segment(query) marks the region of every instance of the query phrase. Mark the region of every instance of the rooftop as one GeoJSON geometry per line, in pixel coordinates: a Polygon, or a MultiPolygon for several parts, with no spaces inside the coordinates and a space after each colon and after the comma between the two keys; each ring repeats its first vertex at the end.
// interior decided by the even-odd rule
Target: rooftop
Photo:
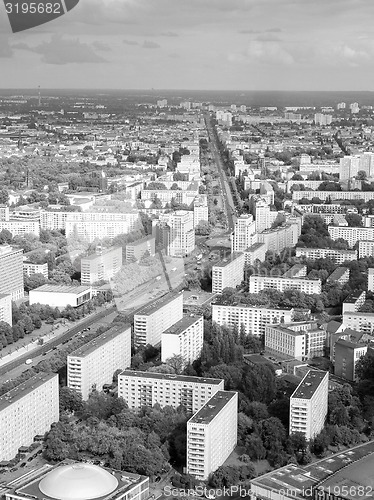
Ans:
{"type": "Polygon", "coordinates": [[[223,268],[242,256],[244,256],[244,254],[240,252],[234,252],[230,254],[229,258],[219,262],[213,266],[213,270],[215,268],[223,268]]]}
{"type": "Polygon", "coordinates": [[[46,293],[71,293],[78,294],[90,291],[92,287],[88,286],[78,285],[79,286],[71,285],[63,285],[45,284],[33,290],[34,291],[46,293]]]}
{"type": "Polygon", "coordinates": [[[171,374],[158,373],[139,371],[128,370],[124,370],[120,375],[125,376],[154,379],[163,380],[168,380],[182,382],[198,383],[203,384],[218,385],[222,383],[222,379],[208,378],[193,376],[177,375],[171,374]]]}
{"type": "Polygon", "coordinates": [[[0,412],[11,404],[12,404],[21,399],[26,395],[50,380],[58,376],[54,374],[39,373],[16,387],[12,389],[0,397],[0,412]]]}
{"type": "Polygon", "coordinates": [[[291,397],[293,399],[297,398],[298,399],[311,399],[319,386],[323,380],[326,376],[326,374],[328,378],[328,372],[314,370],[310,370],[300,383],[294,392],[291,397]]]}
{"type": "Polygon", "coordinates": [[[202,316],[189,315],[184,317],[176,323],[163,332],[163,334],[169,334],[178,335],[185,331],[186,329],[195,323],[203,319],[203,316],[202,316]]]}
{"type": "Polygon", "coordinates": [[[207,403],[194,415],[190,419],[187,423],[204,424],[209,424],[233,398],[237,398],[237,392],[231,391],[218,391],[213,397],[209,399],[207,403]]]}
{"type": "Polygon", "coordinates": [[[142,307],[136,312],[135,316],[147,316],[152,314],[159,309],[173,301],[183,295],[171,292],[166,294],[152,302],[142,307]]]}
{"type": "Polygon", "coordinates": [[[135,241],[131,242],[126,245],[127,246],[131,247],[136,246],[143,244],[147,242],[155,239],[155,237],[151,235],[149,235],[135,241]]]}
{"type": "Polygon", "coordinates": [[[363,291],[357,291],[352,293],[342,302],[347,303],[354,303],[358,300],[359,300],[364,293],[365,296],[365,292],[363,291]]]}
{"type": "Polygon", "coordinates": [[[127,331],[131,331],[131,325],[129,324],[125,326],[123,325],[118,325],[113,327],[99,336],[85,344],[69,354],[69,357],[83,357],[87,356],[96,350],[123,333],[127,331]]]}
{"type": "Polygon", "coordinates": [[[100,252],[102,253],[95,253],[91,255],[84,257],[81,258],[82,262],[85,261],[90,261],[98,259],[101,257],[113,252],[115,252],[119,250],[122,252],[122,248],[120,247],[110,247],[112,248],[104,249],[100,252]]]}
{"type": "Polygon", "coordinates": [[[337,267],[331,274],[328,278],[328,281],[332,281],[340,279],[348,270],[349,273],[349,268],[345,267],[337,267]]]}

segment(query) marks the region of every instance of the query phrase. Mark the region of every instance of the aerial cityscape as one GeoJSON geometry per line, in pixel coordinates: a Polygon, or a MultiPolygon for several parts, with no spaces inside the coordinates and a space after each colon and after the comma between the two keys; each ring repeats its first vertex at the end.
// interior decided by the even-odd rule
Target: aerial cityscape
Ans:
{"type": "Polygon", "coordinates": [[[103,21],[97,25],[85,0],[61,1],[62,15],[43,27],[34,19],[21,35],[7,24],[6,14],[17,5],[14,0],[0,14],[0,60],[5,62],[0,75],[0,500],[176,500],[183,498],[274,500],[370,500],[374,491],[374,91],[362,65],[374,56],[367,17],[373,9],[360,1],[341,0],[342,12],[315,0],[302,7],[292,0],[234,0],[231,8],[219,0],[209,9],[207,1],[188,0],[177,17],[168,0],[129,2],[93,2],[103,21]],[[311,27],[309,44],[299,24],[321,8],[320,28],[311,27]],[[336,51],[339,35],[331,25],[333,18],[347,28],[336,51]],[[227,25],[227,32],[239,37],[226,42],[226,55],[219,33],[227,25]],[[300,73],[307,62],[315,71],[315,83],[300,73]],[[281,9],[295,5],[295,25],[281,9]],[[31,56],[22,77],[19,68],[26,52],[31,56]],[[340,65],[345,57],[347,78],[342,85],[340,65]],[[124,81],[114,77],[124,63],[124,81]],[[243,70],[241,77],[230,69],[234,63],[243,70]],[[347,75],[356,70],[359,84],[347,75]],[[276,24],[267,20],[272,7],[276,24]],[[354,37],[361,22],[362,38],[354,37]],[[169,22],[161,15],[170,11],[169,22]]]}

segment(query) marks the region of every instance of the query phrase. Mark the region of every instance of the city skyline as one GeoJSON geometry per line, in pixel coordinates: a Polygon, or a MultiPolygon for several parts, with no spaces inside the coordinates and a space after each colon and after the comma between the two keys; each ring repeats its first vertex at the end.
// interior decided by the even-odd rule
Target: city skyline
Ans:
{"type": "Polygon", "coordinates": [[[20,88],[20,81],[24,87],[67,88],[149,89],[274,90],[374,90],[374,86],[369,83],[370,64],[374,57],[373,31],[370,22],[374,6],[361,0],[299,2],[295,0],[238,0],[233,2],[192,0],[176,4],[170,0],[149,1],[115,0],[83,0],[67,15],[39,27],[16,34],[11,33],[4,6],[0,5],[0,58],[3,71],[0,83],[1,88],[20,88]]]}

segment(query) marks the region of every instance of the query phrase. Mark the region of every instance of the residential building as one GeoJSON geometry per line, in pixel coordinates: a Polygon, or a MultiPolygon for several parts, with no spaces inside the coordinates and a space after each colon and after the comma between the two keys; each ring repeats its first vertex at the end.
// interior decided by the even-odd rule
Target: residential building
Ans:
{"type": "Polygon", "coordinates": [[[187,473],[201,480],[207,480],[209,475],[224,463],[234,449],[237,443],[238,392],[218,391],[199,411],[188,420],[187,425],[187,473]]]}
{"type": "Polygon", "coordinates": [[[234,230],[231,240],[231,252],[244,252],[247,248],[256,243],[256,224],[251,214],[245,214],[238,217],[235,223],[234,230]]]}
{"type": "Polygon", "coordinates": [[[267,201],[263,199],[259,199],[255,204],[255,219],[256,233],[260,233],[265,230],[270,228],[273,223],[278,215],[278,211],[272,211],[270,205],[267,201]]]}
{"type": "Polygon", "coordinates": [[[151,407],[158,403],[161,407],[170,406],[177,408],[182,405],[186,408],[187,413],[194,414],[207,403],[216,392],[224,390],[224,380],[220,379],[206,378],[180,375],[124,370],[118,377],[118,396],[123,398],[131,409],[137,409],[144,406],[151,407]]]}
{"type": "Polygon", "coordinates": [[[244,254],[245,264],[254,265],[256,261],[263,262],[265,261],[266,255],[266,247],[265,243],[254,243],[245,250],[244,249],[244,254]]]}
{"type": "Polygon", "coordinates": [[[261,276],[253,275],[249,277],[249,293],[258,293],[265,289],[275,289],[282,292],[288,289],[293,289],[298,290],[307,294],[321,294],[321,280],[319,279],[294,278],[290,278],[275,276],[261,276]]]}
{"type": "Polygon", "coordinates": [[[340,338],[335,344],[335,353],[334,374],[338,376],[354,382],[357,382],[356,365],[360,358],[366,354],[368,346],[364,344],[356,342],[351,342],[340,338]]]}
{"type": "Polygon", "coordinates": [[[39,373],[11,390],[0,397],[0,460],[4,461],[8,461],[14,458],[18,453],[18,449],[22,446],[28,446],[32,444],[33,440],[36,435],[43,435],[50,430],[51,424],[59,421],[59,395],[58,374],[51,374],[39,373]]]}
{"type": "Polygon", "coordinates": [[[265,328],[267,324],[275,324],[283,322],[288,323],[292,321],[294,309],[275,309],[244,304],[236,304],[212,303],[212,321],[222,326],[234,327],[235,325],[239,330],[243,328],[246,334],[251,334],[259,337],[265,333],[265,328]]]}
{"type": "Polygon", "coordinates": [[[288,278],[299,278],[306,277],[307,273],[307,266],[303,264],[295,264],[287,271],[283,274],[283,277],[288,278]]]}
{"type": "Polygon", "coordinates": [[[374,241],[374,227],[366,228],[368,227],[351,227],[333,226],[329,226],[328,229],[331,239],[336,240],[341,238],[347,241],[351,248],[359,241],[374,241]]]}
{"type": "Polygon", "coordinates": [[[244,253],[235,252],[235,253],[230,254],[229,258],[222,261],[216,264],[212,267],[212,293],[221,293],[223,289],[229,287],[235,288],[243,282],[244,274],[244,266],[245,262],[244,257],[244,253]]]}
{"type": "Polygon", "coordinates": [[[340,158],[340,164],[339,181],[345,181],[357,176],[357,174],[360,169],[360,155],[351,155],[349,156],[345,156],[342,158],[340,158]]]}
{"type": "Polygon", "coordinates": [[[322,126],[326,126],[331,124],[332,122],[332,115],[320,113],[318,113],[314,115],[314,121],[316,125],[322,126]]]}
{"type": "Polygon", "coordinates": [[[81,285],[91,285],[103,281],[108,281],[116,275],[120,270],[122,266],[122,247],[113,247],[103,250],[100,244],[96,249],[95,253],[86,257],[82,257],[81,262],[81,285]]]}
{"type": "Polygon", "coordinates": [[[328,408],[328,398],[329,372],[310,370],[305,376],[292,395],[290,399],[290,419],[289,432],[290,434],[298,432],[303,433],[307,441],[312,439],[322,430],[324,426],[328,408]]]}
{"type": "Polygon", "coordinates": [[[301,228],[298,223],[294,223],[294,221],[291,223],[288,222],[284,224],[273,229],[268,229],[257,235],[258,242],[264,243],[267,251],[271,251],[277,253],[279,253],[286,248],[293,247],[297,244],[298,239],[301,233],[301,228]]]}
{"type": "Polygon", "coordinates": [[[368,291],[373,292],[374,290],[374,268],[368,268],[368,291]]]}
{"type": "Polygon", "coordinates": [[[29,291],[29,301],[30,305],[37,304],[44,304],[53,307],[65,308],[69,305],[73,307],[77,307],[92,299],[92,291],[91,287],[84,285],[79,286],[73,285],[62,285],[46,284],[29,291]]]}
{"type": "Polygon", "coordinates": [[[21,249],[13,248],[7,245],[2,245],[0,248],[0,294],[10,294],[14,302],[24,296],[23,265],[23,250],[21,249]]]}
{"type": "Polygon", "coordinates": [[[162,333],[161,342],[161,361],[164,363],[171,357],[175,355],[181,356],[183,358],[185,365],[194,361],[200,357],[201,352],[203,345],[203,340],[204,320],[203,316],[187,315],[162,333]]]}
{"type": "Polygon", "coordinates": [[[366,292],[364,291],[360,292],[358,291],[350,294],[343,302],[342,307],[342,311],[343,315],[347,312],[357,312],[365,302],[366,298],[366,292]]]}
{"type": "Polygon", "coordinates": [[[318,356],[323,356],[325,352],[326,336],[326,331],[318,327],[317,322],[313,321],[303,321],[303,322],[268,324],[265,327],[265,350],[275,354],[280,357],[293,358],[302,361],[318,356]]]}
{"type": "Polygon", "coordinates": [[[374,256],[374,240],[372,241],[361,241],[363,240],[359,241],[359,246],[358,250],[359,258],[372,257],[374,256]]]}
{"type": "Polygon", "coordinates": [[[42,274],[47,280],[48,278],[48,265],[47,263],[41,264],[35,264],[27,261],[23,261],[23,273],[27,275],[28,276],[30,276],[34,274],[42,274]]]}
{"type": "Polygon", "coordinates": [[[343,285],[349,281],[350,272],[349,268],[345,267],[337,267],[331,274],[327,279],[327,283],[339,282],[342,286],[343,285]]]}
{"type": "Polygon", "coordinates": [[[113,375],[118,368],[122,370],[130,366],[131,362],[131,325],[118,325],[111,328],[94,339],[80,347],[68,355],[67,362],[67,386],[81,394],[83,400],[87,400],[90,393],[94,390],[101,391],[104,384],[111,384],[113,381],[113,375]]]}
{"type": "Polygon", "coordinates": [[[32,234],[39,237],[40,231],[40,221],[24,220],[14,220],[10,219],[9,221],[0,221],[0,230],[7,230],[11,233],[13,237],[18,236],[23,236],[26,234],[32,234]]]}
{"type": "Polygon", "coordinates": [[[319,198],[323,202],[327,200],[327,199],[332,201],[337,200],[358,200],[363,199],[366,203],[370,200],[374,199],[374,192],[356,191],[306,191],[298,191],[294,190],[292,194],[292,201],[298,201],[304,198],[310,200],[313,198],[319,198]]]}
{"type": "Polygon", "coordinates": [[[195,246],[194,217],[194,211],[179,210],[171,214],[169,221],[170,233],[170,238],[168,248],[168,255],[175,257],[184,257],[190,254],[194,250],[195,246]]]}
{"type": "Polygon", "coordinates": [[[138,261],[147,255],[151,256],[155,256],[155,236],[149,235],[143,238],[127,244],[126,247],[126,261],[130,261],[134,260],[138,261]]]}
{"type": "Polygon", "coordinates": [[[351,311],[343,313],[343,324],[344,328],[347,328],[370,334],[373,334],[374,330],[374,313],[366,313],[360,312],[351,311]]]}
{"type": "Polygon", "coordinates": [[[195,198],[193,206],[194,210],[193,209],[194,217],[194,227],[196,227],[199,223],[204,221],[208,222],[209,216],[208,203],[207,199],[207,195],[200,195],[195,198]]]}
{"type": "Polygon", "coordinates": [[[67,459],[55,465],[45,464],[38,469],[33,469],[9,483],[5,490],[5,500],[27,500],[31,498],[35,500],[59,499],[63,493],[64,500],[80,499],[101,500],[146,500],[149,496],[149,478],[144,476],[112,468],[108,469],[88,462],[77,462],[67,459]]]}
{"type": "Polygon", "coordinates": [[[66,224],[67,216],[71,213],[60,209],[50,209],[45,210],[41,211],[40,218],[40,223],[41,229],[46,230],[66,230],[66,224]]]}
{"type": "Polygon", "coordinates": [[[0,294],[0,321],[1,321],[8,323],[11,327],[12,325],[12,298],[10,294],[0,294]]]}
{"type": "Polygon", "coordinates": [[[183,294],[169,293],[139,309],[134,316],[134,332],[135,342],[137,346],[150,344],[154,346],[161,342],[161,336],[163,332],[183,318],[183,294]]]}
{"type": "Polygon", "coordinates": [[[308,248],[296,247],[296,257],[304,257],[307,259],[314,260],[328,258],[332,260],[337,264],[341,264],[346,261],[352,261],[357,260],[357,250],[342,250],[325,248],[308,248]]]}

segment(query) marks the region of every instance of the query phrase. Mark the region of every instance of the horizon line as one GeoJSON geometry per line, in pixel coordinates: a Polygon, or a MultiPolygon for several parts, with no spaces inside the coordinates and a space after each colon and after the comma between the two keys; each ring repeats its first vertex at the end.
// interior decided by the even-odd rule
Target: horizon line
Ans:
{"type": "MultiPolygon", "coordinates": [[[[288,89],[263,89],[253,89],[249,90],[239,89],[184,89],[162,88],[157,89],[153,88],[142,88],[138,89],[134,88],[98,88],[76,87],[68,87],[64,88],[58,87],[45,87],[40,90],[59,90],[72,91],[76,90],[97,91],[121,91],[154,92],[231,92],[316,92],[314,93],[323,92],[346,93],[374,93],[374,90],[314,90],[310,89],[306,90],[288,89]]],[[[0,87],[0,91],[11,90],[38,90],[40,87],[0,87]]]]}

